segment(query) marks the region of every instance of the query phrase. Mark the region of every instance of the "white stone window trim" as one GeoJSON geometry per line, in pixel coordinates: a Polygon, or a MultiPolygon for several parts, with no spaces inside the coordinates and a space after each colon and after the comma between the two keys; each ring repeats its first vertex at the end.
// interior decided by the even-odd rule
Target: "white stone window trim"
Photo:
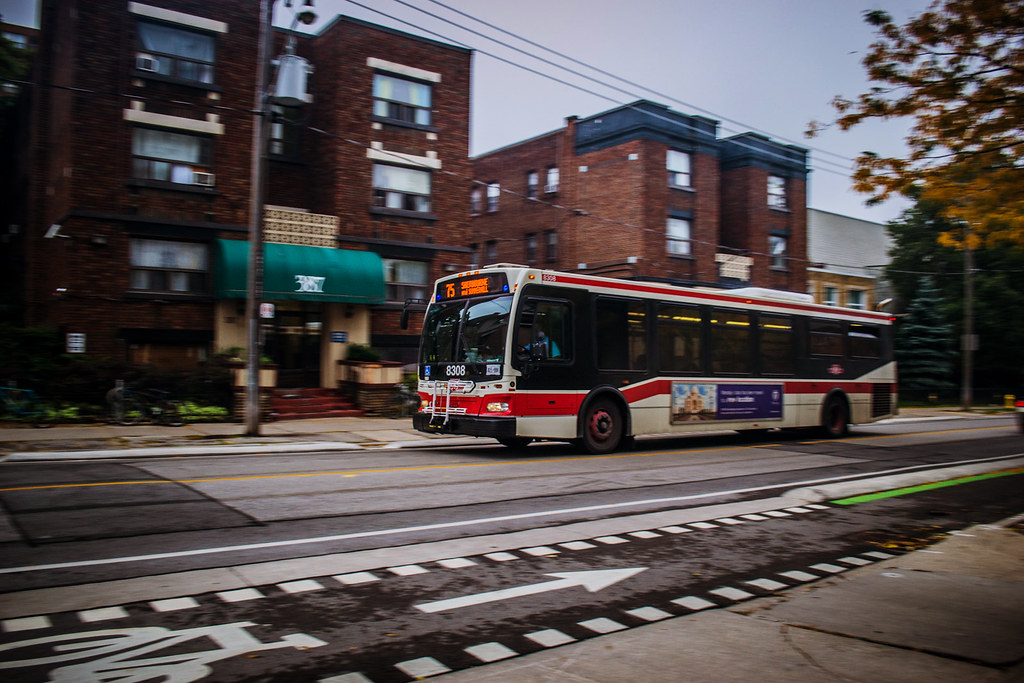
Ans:
{"type": "Polygon", "coordinates": [[[191,27],[197,29],[224,34],[228,33],[228,23],[163,8],[152,6],[137,2],[128,2],[128,12],[136,15],[191,27]]]}
{"type": "Polygon", "coordinates": [[[434,83],[440,83],[443,76],[439,73],[404,65],[373,57],[367,59],[367,66],[371,68],[423,81],[434,83]]]}

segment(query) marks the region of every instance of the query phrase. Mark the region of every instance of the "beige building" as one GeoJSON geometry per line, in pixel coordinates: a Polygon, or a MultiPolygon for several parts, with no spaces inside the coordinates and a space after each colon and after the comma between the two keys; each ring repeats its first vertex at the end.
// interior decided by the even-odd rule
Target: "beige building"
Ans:
{"type": "Polygon", "coordinates": [[[884,278],[883,266],[888,263],[892,241],[883,224],[853,218],[815,209],[808,209],[808,266],[807,270],[808,290],[816,302],[834,306],[866,310],[872,310],[891,297],[891,290],[884,278]]]}

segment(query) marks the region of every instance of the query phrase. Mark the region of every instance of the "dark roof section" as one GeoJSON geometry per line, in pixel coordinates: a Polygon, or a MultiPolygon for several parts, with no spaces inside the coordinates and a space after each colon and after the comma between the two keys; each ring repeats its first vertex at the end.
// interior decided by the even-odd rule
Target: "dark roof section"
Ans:
{"type": "Polygon", "coordinates": [[[636,139],[646,139],[658,141],[683,151],[694,151],[716,155],[720,152],[717,138],[718,121],[699,116],[680,114],[663,105],[645,100],[639,100],[630,104],[579,120],[576,124],[576,153],[581,154],[602,149],[636,139]]]}

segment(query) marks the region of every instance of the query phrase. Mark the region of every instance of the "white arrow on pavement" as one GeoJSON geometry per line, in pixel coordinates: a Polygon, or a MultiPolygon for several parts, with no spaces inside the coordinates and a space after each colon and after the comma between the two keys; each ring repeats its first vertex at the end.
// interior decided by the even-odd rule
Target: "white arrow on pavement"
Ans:
{"type": "Polygon", "coordinates": [[[545,576],[559,577],[555,580],[505,589],[415,605],[416,608],[424,612],[430,613],[459,608],[579,586],[586,588],[590,592],[596,592],[646,570],[646,567],[633,568],[554,573],[545,576]]]}

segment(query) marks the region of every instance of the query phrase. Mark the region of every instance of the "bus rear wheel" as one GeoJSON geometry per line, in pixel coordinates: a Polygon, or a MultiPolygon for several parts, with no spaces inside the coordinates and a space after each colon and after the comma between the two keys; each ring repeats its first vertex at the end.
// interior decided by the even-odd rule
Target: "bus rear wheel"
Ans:
{"type": "Polygon", "coordinates": [[[592,454],[604,454],[613,452],[618,448],[623,436],[623,418],[620,409],[611,401],[607,399],[598,399],[589,405],[583,415],[582,434],[581,443],[583,450],[592,454]]]}
{"type": "Polygon", "coordinates": [[[831,395],[826,400],[822,412],[822,418],[821,431],[826,438],[843,438],[848,434],[849,420],[849,410],[846,402],[841,395],[831,395]]]}

